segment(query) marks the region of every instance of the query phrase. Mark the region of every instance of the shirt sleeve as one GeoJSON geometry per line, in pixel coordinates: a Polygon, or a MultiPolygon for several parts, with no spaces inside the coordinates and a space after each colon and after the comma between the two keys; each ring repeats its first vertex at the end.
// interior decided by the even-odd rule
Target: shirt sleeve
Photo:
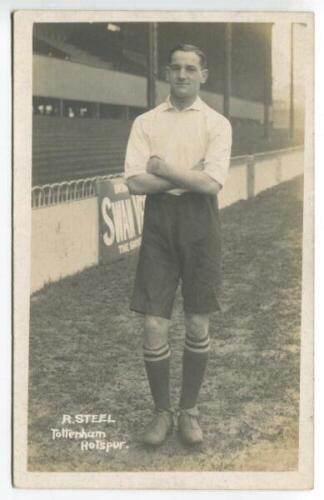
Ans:
{"type": "Polygon", "coordinates": [[[145,173],[146,171],[146,166],[150,156],[150,152],[149,143],[148,137],[144,130],[142,121],[137,118],[134,122],[132,126],[127,146],[126,153],[124,171],[124,178],[127,179],[133,176],[145,173]]]}
{"type": "Polygon", "coordinates": [[[230,122],[225,117],[221,123],[217,123],[213,125],[210,131],[209,143],[207,148],[207,152],[205,156],[204,170],[211,178],[216,180],[223,188],[229,168],[231,155],[232,137],[232,128],[230,122]]]}

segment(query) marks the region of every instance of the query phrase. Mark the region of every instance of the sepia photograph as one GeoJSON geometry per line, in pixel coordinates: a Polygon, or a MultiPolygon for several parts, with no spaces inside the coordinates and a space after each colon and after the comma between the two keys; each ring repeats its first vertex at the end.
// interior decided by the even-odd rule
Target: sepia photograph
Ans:
{"type": "Polygon", "coordinates": [[[313,194],[313,13],[271,13],[19,11],[14,16],[14,203],[15,234],[14,273],[14,377],[14,480],[19,487],[68,487],[217,489],[224,488],[305,489],[312,488],[312,422],[313,194]]]}

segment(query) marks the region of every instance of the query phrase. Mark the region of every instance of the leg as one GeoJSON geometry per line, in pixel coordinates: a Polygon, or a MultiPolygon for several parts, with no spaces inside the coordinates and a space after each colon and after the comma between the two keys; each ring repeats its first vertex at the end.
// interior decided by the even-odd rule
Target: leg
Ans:
{"type": "Polygon", "coordinates": [[[198,421],[198,412],[196,405],[203,380],[208,359],[209,343],[208,329],[209,325],[209,314],[219,309],[219,305],[217,299],[220,282],[220,232],[217,203],[216,197],[200,195],[196,193],[183,194],[183,208],[181,230],[179,240],[182,286],[182,291],[184,303],[186,334],[183,358],[183,371],[182,388],[180,404],[179,431],[183,439],[189,444],[197,444],[203,440],[203,434],[198,421]]]}
{"type": "Polygon", "coordinates": [[[183,371],[182,390],[180,404],[180,408],[185,409],[189,409],[195,407],[203,380],[208,358],[209,344],[209,314],[193,314],[185,313],[186,336],[183,357],[183,371]]]}
{"type": "Polygon", "coordinates": [[[173,418],[170,409],[169,384],[169,366],[170,350],[168,342],[168,332],[170,320],[164,318],[146,315],[144,321],[144,341],[143,345],[145,365],[152,396],[154,401],[156,414],[153,419],[146,428],[144,434],[144,443],[151,445],[160,445],[165,439],[168,433],[172,430],[173,424],[173,418]]]}
{"type": "Polygon", "coordinates": [[[164,345],[168,340],[168,334],[170,322],[168,319],[161,317],[149,315],[144,315],[144,345],[149,349],[157,349],[164,345]]]}
{"type": "Polygon", "coordinates": [[[131,309],[144,314],[144,339],[143,346],[146,371],[156,411],[153,421],[146,427],[144,434],[144,443],[152,445],[158,445],[162,443],[173,426],[173,416],[170,410],[169,381],[169,366],[170,350],[168,342],[168,332],[174,299],[179,279],[179,268],[176,249],[172,239],[175,228],[173,195],[162,195],[147,196],[146,201],[142,242],[139,257],[131,309]]]}
{"type": "MultiPolygon", "coordinates": [[[[159,321],[161,318],[170,319],[175,295],[179,280],[179,266],[176,248],[173,241],[174,223],[173,203],[170,204],[170,198],[176,198],[171,195],[167,196],[153,195],[146,198],[142,243],[140,249],[131,307],[130,309],[148,316],[148,330],[150,330],[150,323],[159,321]]],[[[156,324],[151,326],[155,330],[156,324]]]]}
{"type": "Polygon", "coordinates": [[[180,246],[181,262],[182,293],[184,301],[186,336],[183,360],[183,379],[181,400],[180,404],[182,409],[189,409],[195,406],[203,379],[208,357],[209,343],[208,329],[209,325],[209,314],[219,308],[217,294],[220,278],[220,239],[216,199],[212,197],[196,196],[192,194],[187,196],[183,221],[183,240],[180,246]],[[188,227],[188,220],[192,225],[188,227]]]}
{"type": "Polygon", "coordinates": [[[170,409],[169,390],[169,368],[170,348],[168,342],[168,333],[170,320],[160,317],[146,315],[144,319],[144,341],[143,346],[145,365],[152,395],[156,409],[170,409]]]}
{"type": "Polygon", "coordinates": [[[194,445],[203,442],[203,433],[198,421],[198,412],[196,405],[200,388],[202,384],[207,363],[209,346],[209,337],[208,333],[209,319],[209,315],[191,314],[186,313],[185,316],[186,334],[183,358],[183,369],[182,390],[180,404],[180,414],[178,422],[179,431],[182,438],[187,444],[194,445]]]}

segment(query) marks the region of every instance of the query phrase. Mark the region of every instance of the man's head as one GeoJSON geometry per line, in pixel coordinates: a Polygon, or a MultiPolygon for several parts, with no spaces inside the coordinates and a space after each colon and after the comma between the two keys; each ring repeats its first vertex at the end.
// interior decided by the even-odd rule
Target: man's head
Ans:
{"type": "Polygon", "coordinates": [[[198,47],[188,44],[181,44],[176,46],[170,51],[167,69],[167,80],[170,84],[172,97],[181,100],[190,100],[195,99],[199,92],[200,86],[201,84],[206,82],[208,75],[206,55],[198,47]]]}

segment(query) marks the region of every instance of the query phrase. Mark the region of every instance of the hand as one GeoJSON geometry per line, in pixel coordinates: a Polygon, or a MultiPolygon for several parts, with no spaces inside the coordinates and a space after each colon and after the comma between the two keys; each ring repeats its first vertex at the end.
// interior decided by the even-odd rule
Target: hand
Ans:
{"type": "Polygon", "coordinates": [[[162,162],[163,164],[163,160],[157,156],[151,156],[147,163],[147,173],[155,174],[158,175],[160,168],[162,162]]]}

